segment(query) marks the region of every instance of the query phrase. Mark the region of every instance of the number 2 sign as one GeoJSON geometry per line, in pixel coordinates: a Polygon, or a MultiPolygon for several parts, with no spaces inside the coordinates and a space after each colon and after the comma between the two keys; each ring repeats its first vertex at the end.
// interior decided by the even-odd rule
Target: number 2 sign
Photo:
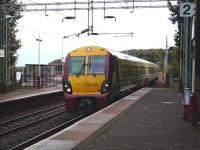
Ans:
{"type": "Polygon", "coordinates": [[[194,15],[196,10],[196,5],[194,3],[188,2],[186,3],[180,3],[180,17],[190,17],[194,15]]]}

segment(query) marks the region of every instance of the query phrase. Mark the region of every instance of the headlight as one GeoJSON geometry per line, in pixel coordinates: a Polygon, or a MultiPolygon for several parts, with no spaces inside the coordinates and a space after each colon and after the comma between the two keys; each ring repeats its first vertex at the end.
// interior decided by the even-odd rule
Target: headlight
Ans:
{"type": "Polygon", "coordinates": [[[73,93],[72,92],[72,90],[71,83],[68,81],[63,81],[63,91],[69,94],[73,93]]]}
{"type": "Polygon", "coordinates": [[[101,93],[105,93],[108,92],[109,88],[110,84],[109,86],[109,81],[103,81],[101,88],[101,93]]]}

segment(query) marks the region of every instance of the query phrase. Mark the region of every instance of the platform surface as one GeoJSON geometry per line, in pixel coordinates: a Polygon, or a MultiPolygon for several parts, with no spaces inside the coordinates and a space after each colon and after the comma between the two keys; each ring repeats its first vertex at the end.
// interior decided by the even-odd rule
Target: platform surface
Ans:
{"type": "Polygon", "coordinates": [[[38,89],[39,88],[27,87],[23,87],[12,92],[3,94],[0,94],[0,103],[5,101],[9,101],[23,98],[28,97],[44,94],[56,92],[62,91],[62,86],[61,84],[59,85],[49,87],[45,87],[38,89]]]}
{"type": "Polygon", "coordinates": [[[55,149],[60,150],[66,150],[70,149],[79,150],[200,150],[200,128],[192,126],[190,122],[183,121],[181,109],[181,104],[182,96],[177,93],[175,89],[155,88],[153,89],[145,88],[138,92],[129,96],[118,102],[80,121],[68,128],[26,149],[43,150],[51,150],[55,149]]]}

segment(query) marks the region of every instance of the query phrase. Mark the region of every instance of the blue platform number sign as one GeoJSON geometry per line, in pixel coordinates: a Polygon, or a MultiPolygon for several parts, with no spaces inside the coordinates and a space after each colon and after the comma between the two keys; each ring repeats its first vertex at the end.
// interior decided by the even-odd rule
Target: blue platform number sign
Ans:
{"type": "Polygon", "coordinates": [[[185,3],[180,3],[180,17],[190,17],[194,15],[196,10],[196,6],[195,3],[189,2],[185,3]]]}

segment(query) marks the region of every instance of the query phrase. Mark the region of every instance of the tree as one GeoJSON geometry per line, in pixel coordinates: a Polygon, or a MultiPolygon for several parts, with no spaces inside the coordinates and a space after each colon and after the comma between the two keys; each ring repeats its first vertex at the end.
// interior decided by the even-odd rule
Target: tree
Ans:
{"type": "Polygon", "coordinates": [[[21,8],[17,1],[18,0],[2,0],[4,1],[0,2],[0,21],[1,19],[0,26],[0,34],[1,32],[0,41],[0,49],[6,49],[5,54],[6,52],[6,57],[2,58],[0,61],[0,92],[5,91],[3,90],[8,90],[15,85],[15,73],[16,67],[15,65],[17,57],[16,56],[17,48],[18,50],[21,46],[21,42],[20,40],[16,38],[16,34],[18,31],[16,27],[17,25],[17,20],[21,17],[20,12],[21,8]],[[8,83],[4,81],[8,78],[9,82],[8,83]]]}
{"type": "Polygon", "coordinates": [[[176,31],[176,34],[174,36],[175,45],[180,48],[181,42],[181,24],[183,23],[183,19],[179,16],[179,6],[177,5],[178,6],[173,6],[171,2],[169,1],[171,0],[167,0],[168,2],[168,6],[171,13],[170,15],[172,16],[169,18],[173,24],[176,24],[177,22],[178,27],[178,31],[176,31]]]}
{"type": "Polygon", "coordinates": [[[180,74],[180,68],[179,70],[180,62],[180,58],[184,57],[183,56],[182,50],[181,47],[182,34],[182,30],[183,18],[182,19],[179,15],[179,6],[177,5],[178,6],[173,6],[170,1],[171,0],[167,0],[168,2],[168,6],[171,13],[171,17],[169,18],[173,24],[177,23],[178,29],[178,30],[174,36],[175,45],[178,47],[172,47],[168,50],[170,51],[169,56],[169,62],[170,62],[172,66],[171,68],[174,68],[173,73],[175,77],[178,77],[178,74],[180,74]]]}
{"type": "Polygon", "coordinates": [[[163,70],[164,58],[164,54],[165,56],[164,50],[160,48],[161,49],[139,49],[127,50],[123,52],[125,53],[129,53],[127,54],[132,55],[140,58],[143,59],[147,60],[154,63],[158,64],[161,71],[163,70]]]}
{"type": "Polygon", "coordinates": [[[171,47],[170,46],[169,51],[168,55],[169,53],[168,61],[169,67],[168,69],[169,73],[173,75],[173,77],[177,78],[178,77],[179,77],[180,70],[179,65],[179,57],[180,57],[178,52],[179,52],[177,47],[171,47]]]}
{"type": "Polygon", "coordinates": [[[137,57],[144,59],[144,54],[143,50],[138,50],[135,55],[137,57]]]}

